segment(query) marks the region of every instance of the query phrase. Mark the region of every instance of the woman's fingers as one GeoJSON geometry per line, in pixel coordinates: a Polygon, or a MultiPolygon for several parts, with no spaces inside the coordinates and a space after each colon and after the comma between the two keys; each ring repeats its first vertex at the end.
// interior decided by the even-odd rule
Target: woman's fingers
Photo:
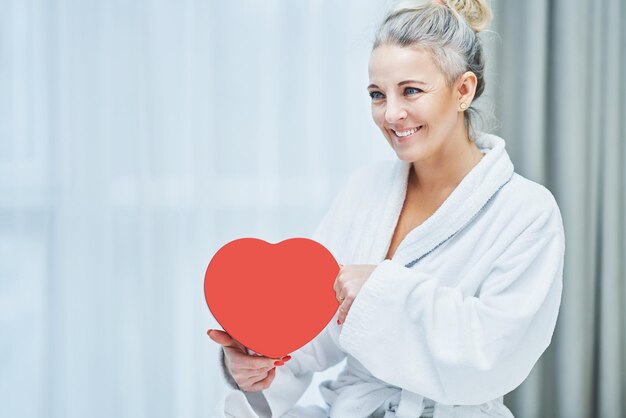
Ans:
{"type": "Polygon", "coordinates": [[[243,352],[247,352],[246,347],[233,338],[227,333],[223,331],[219,330],[213,330],[211,329],[207,331],[207,335],[214,341],[224,347],[234,347],[238,349],[243,352]]]}
{"type": "Polygon", "coordinates": [[[240,385],[240,387],[244,386],[245,387],[250,386],[256,383],[261,381],[267,377],[269,372],[274,368],[268,370],[261,373],[257,373],[248,375],[242,378],[242,385],[240,385]]]}
{"type": "Polygon", "coordinates": [[[276,366],[282,365],[292,357],[287,355],[282,358],[269,358],[251,351],[231,337],[228,333],[218,330],[209,330],[207,333],[212,340],[221,345],[224,352],[225,365],[233,378],[241,390],[254,392],[263,390],[268,388],[274,379],[276,366]]]}
{"type": "Polygon", "coordinates": [[[240,388],[246,390],[243,388],[249,387],[258,382],[266,378],[268,374],[271,369],[260,373],[258,371],[242,370],[238,372],[233,374],[233,377],[237,383],[240,388]]]}
{"type": "Polygon", "coordinates": [[[246,388],[241,387],[243,390],[251,392],[261,391],[267,389],[271,384],[275,377],[276,369],[274,368],[268,372],[267,377],[251,385],[247,385],[246,388]]]}
{"type": "Polygon", "coordinates": [[[221,345],[226,346],[230,346],[234,340],[230,336],[229,334],[223,331],[219,330],[208,329],[207,334],[212,340],[221,345]]]}
{"type": "Polygon", "coordinates": [[[341,303],[341,304],[338,311],[338,315],[337,324],[341,324],[345,321],[346,313],[344,313],[344,309],[345,301],[341,303]]]}
{"type": "Polygon", "coordinates": [[[275,362],[281,360],[269,358],[263,356],[249,355],[241,352],[238,348],[224,347],[224,352],[228,362],[230,362],[229,368],[234,368],[250,370],[268,370],[275,366],[275,362]]]}
{"type": "Polygon", "coordinates": [[[340,268],[340,269],[337,275],[333,284],[333,289],[335,292],[338,299],[341,289],[341,284],[339,280],[340,277],[342,272],[343,266],[344,268],[343,264],[339,264],[340,268]]]}
{"type": "Polygon", "coordinates": [[[345,298],[342,302],[339,308],[338,319],[338,324],[342,324],[344,323],[349,311],[352,304],[353,300],[352,298],[345,298]]]}

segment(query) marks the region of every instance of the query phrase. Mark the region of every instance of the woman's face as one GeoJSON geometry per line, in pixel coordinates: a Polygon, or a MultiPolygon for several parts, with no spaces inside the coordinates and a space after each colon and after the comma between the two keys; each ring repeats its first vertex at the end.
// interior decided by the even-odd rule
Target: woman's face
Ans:
{"type": "Polygon", "coordinates": [[[381,45],[372,51],[369,66],[370,85],[368,90],[371,97],[372,115],[375,122],[400,159],[409,162],[422,161],[437,155],[452,144],[446,144],[446,139],[454,136],[459,127],[463,128],[463,115],[459,110],[459,102],[460,92],[447,86],[444,76],[436,66],[431,55],[427,50],[389,45],[381,45]]]}

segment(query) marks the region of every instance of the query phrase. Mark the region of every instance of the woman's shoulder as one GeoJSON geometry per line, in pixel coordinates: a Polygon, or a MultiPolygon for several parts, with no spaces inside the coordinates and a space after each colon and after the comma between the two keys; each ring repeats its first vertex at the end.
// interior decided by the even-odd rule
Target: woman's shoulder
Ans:
{"type": "Polygon", "coordinates": [[[557,202],[552,192],[547,187],[514,172],[510,180],[498,193],[499,206],[512,216],[518,221],[526,220],[529,226],[533,223],[534,229],[549,228],[562,229],[562,220],[560,210],[557,202]]]}
{"type": "Polygon", "coordinates": [[[530,203],[539,209],[553,208],[558,207],[555,197],[548,188],[541,184],[525,177],[516,172],[514,172],[510,180],[506,186],[506,191],[511,195],[510,197],[519,201],[520,204],[524,203],[527,205],[530,203]]]}

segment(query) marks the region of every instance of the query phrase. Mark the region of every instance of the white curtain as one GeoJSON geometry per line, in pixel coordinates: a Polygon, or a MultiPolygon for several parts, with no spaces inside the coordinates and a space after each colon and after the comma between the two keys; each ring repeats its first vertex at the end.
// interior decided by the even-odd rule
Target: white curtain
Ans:
{"type": "Polygon", "coordinates": [[[394,157],[370,120],[366,68],[372,29],[385,6],[375,1],[188,1],[2,0],[0,8],[0,417],[208,417],[225,389],[217,363],[217,346],[205,335],[208,328],[218,327],[205,305],[203,290],[204,271],[215,250],[232,239],[251,235],[273,242],[296,236],[309,236],[342,182],[357,165],[372,159],[394,157]]]}
{"type": "MultiPolygon", "coordinates": [[[[351,170],[371,160],[396,158],[370,119],[367,66],[373,31],[391,1],[191,0],[0,0],[0,417],[82,418],[87,417],[208,417],[226,389],[217,364],[217,346],[205,335],[207,329],[219,327],[206,308],[202,287],[205,268],[217,248],[233,239],[252,235],[272,242],[310,234],[351,170]]],[[[626,183],[624,139],[625,6],[621,0],[609,0],[601,10],[590,0],[512,2],[494,2],[496,35],[486,35],[488,67],[485,107],[494,106],[518,172],[550,187],[564,212],[568,252],[563,310],[553,344],[525,384],[504,399],[519,417],[623,416],[624,412],[626,330],[623,297],[626,183]]],[[[317,388],[311,387],[304,400],[318,400],[317,388]]]]}

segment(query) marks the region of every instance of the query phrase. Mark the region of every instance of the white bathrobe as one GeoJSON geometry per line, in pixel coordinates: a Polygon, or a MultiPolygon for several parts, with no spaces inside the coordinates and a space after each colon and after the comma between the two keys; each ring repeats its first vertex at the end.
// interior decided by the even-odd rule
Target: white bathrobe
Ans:
{"type": "Polygon", "coordinates": [[[512,417],[501,398],[522,383],[551,341],[560,305],[564,251],[564,234],[560,212],[553,196],[546,188],[515,173],[502,139],[494,135],[482,134],[475,140],[484,156],[432,216],[410,232],[400,244],[391,260],[385,259],[405,198],[410,164],[399,160],[371,164],[355,172],[337,197],[312,238],[325,245],[341,264],[372,264],[377,266],[356,297],[344,324],[337,326],[336,315],[320,335],[292,355],[292,360],[279,367],[270,388],[253,396],[233,389],[217,406],[218,417],[255,418],[263,415],[261,406],[270,407],[273,417],[357,418],[372,417],[418,418],[427,402],[434,402],[434,418],[469,417],[512,417]],[[312,380],[312,374],[335,365],[346,357],[346,366],[335,381],[326,380],[319,386],[326,407],[304,407],[295,405],[312,380]]]}

